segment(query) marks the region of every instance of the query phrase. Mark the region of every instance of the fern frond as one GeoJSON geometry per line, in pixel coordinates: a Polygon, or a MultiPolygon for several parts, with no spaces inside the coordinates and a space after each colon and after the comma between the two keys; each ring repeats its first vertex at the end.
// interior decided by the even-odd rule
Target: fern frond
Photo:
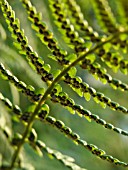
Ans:
{"type": "MultiPolygon", "coordinates": [[[[74,159],[65,155],[64,155],[57,151],[53,150],[50,148],[46,147],[44,143],[40,141],[37,140],[37,135],[34,129],[33,128],[28,137],[28,140],[25,142],[28,142],[41,157],[43,151],[44,151],[48,154],[49,154],[55,158],[69,168],[73,170],[75,170],[75,168],[79,169],[83,170],[81,169],[86,170],[82,168],[81,168],[77,165],[74,163],[74,159]]],[[[13,110],[17,117],[18,116],[20,115],[19,119],[26,122],[29,120],[30,116],[30,113],[29,116],[27,115],[26,119],[22,120],[23,114],[21,116],[22,111],[20,110],[19,109],[17,106],[13,106],[13,104],[1,94],[0,96],[1,96],[0,98],[5,105],[6,105],[12,112],[13,110]],[[16,110],[17,108],[18,111],[18,115],[16,110]],[[15,108],[16,108],[16,109],[12,109],[15,108]]],[[[14,146],[18,146],[20,141],[22,138],[23,137],[19,134],[13,136],[15,137],[12,140],[12,145],[14,146]]],[[[47,117],[47,111],[42,109],[40,113],[39,114],[40,120],[42,120],[47,117]]],[[[56,123],[57,125],[57,122],[60,123],[60,121],[56,121],[56,123]]],[[[62,121],[61,124],[63,124],[62,121]]],[[[4,166],[1,167],[4,168],[4,166]]],[[[47,119],[49,120],[48,117],[47,119]]],[[[42,108],[44,108],[43,106],[42,108]]]]}
{"type": "MultiPolygon", "coordinates": [[[[84,96],[87,101],[89,101],[91,96],[92,96],[95,102],[101,104],[105,109],[106,105],[110,107],[113,110],[117,110],[122,112],[126,114],[128,113],[128,110],[125,108],[119,105],[119,104],[113,101],[111,101],[111,99],[103,94],[104,93],[97,92],[94,88],[90,87],[87,83],[83,82],[82,81],[79,77],[79,80],[78,77],[72,77],[68,74],[64,77],[67,79],[63,80],[72,87],[74,91],[79,92],[77,93],[81,96],[85,95],[84,96]],[[124,108],[124,109],[121,110],[120,108],[124,108]]],[[[125,84],[119,83],[121,82],[115,79],[112,80],[112,81],[115,87],[119,87],[119,85],[123,87],[124,87],[123,85],[125,85],[125,86],[125,90],[128,86],[125,84]]]]}
{"type": "MultiPolygon", "coordinates": [[[[112,33],[118,32],[122,29],[126,28],[125,24],[119,26],[119,25],[116,21],[116,19],[109,5],[107,0],[96,0],[92,1],[94,5],[94,8],[96,12],[96,15],[98,19],[101,26],[104,30],[105,32],[109,31],[107,32],[114,34],[112,33]]],[[[124,39],[124,36],[123,38],[123,40],[121,36],[117,36],[115,40],[113,40],[111,45],[115,47],[117,49],[122,48],[124,52],[124,47],[127,48],[128,41],[127,43],[127,38],[124,39]]]]}
{"type": "MultiPolygon", "coordinates": [[[[57,26],[59,27],[62,34],[64,34],[64,38],[66,35],[66,39],[69,39],[69,41],[68,43],[72,44],[72,47],[74,44],[74,48],[76,53],[80,52],[81,51],[76,48],[80,48],[83,52],[84,50],[83,45],[84,45],[86,49],[86,40],[84,43],[84,41],[79,44],[77,40],[76,39],[76,34],[78,40],[81,39],[79,36],[78,32],[75,32],[73,25],[70,24],[70,20],[69,19],[66,15],[66,12],[62,12],[66,10],[65,9],[63,6],[66,4],[64,3],[62,3],[61,0],[56,3],[55,1],[50,0],[51,8],[55,17],[57,26]]],[[[113,53],[114,57],[111,57],[111,60],[105,59],[106,58],[100,55],[100,57],[108,66],[113,68],[113,70],[116,70],[120,68],[122,71],[126,73],[126,69],[124,67],[127,63],[126,61],[122,60],[120,62],[119,57],[119,56],[116,57],[113,53]],[[122,68],[122,63],[124,63],[123,66],[122,68]],[[117,67],[118,66],[120,67],[117,67]]],[[[125,40],[123,41],[119,40],[120,46],[125,47],[126,45],[125,40]]],[[[90,45],[87,45],[88,49],[90,45]]],[[[111,53],[110,51],[109,53],[111,53]]],[[[103,52],[103,49],[102,50],[103,52]]]]}
{"type": "MultiPolygon", "coordinates": [[[[69,127],[65,126],[65,124],[61,121],[57,120],[54,118],[50,116],[47,116],[47,112],[45,112],[42,109],[39,114],[39,118],[42,122],[44,120],[50,124],[51,124],[56,127],[59,131],[63,132],[66,136],[70,137],[74,142],[79,144],[83,146],[94,154],[101,158],[101,159],[109,161],[122,166],[127,166],[127,164],[123,162],[121,162],[115,158],[109,155],[106,155],[106,154],[103,150],[99,149],[94,145],[90,144],[88,144],[84,141],[80,139],[79,135],[73,132],[72,131],[69,127]]],[[[111,124],[107,123],[103,120],[101,119],[96,115],[90,114],[90,112],[88,111],[82,110],[82,116],[84,111],[85,114],[85,112],[88,113],[90,118],[96,120],[96,122],[103,125],[103,123],[106,128],[113,130],[118,133],[120,133],[124,135],[128,136],[128,134],[127,132],[115,127],[111,124]]],[[[35,142],[37,137],[33,133],[31,130],[28,140],[31,142],[35,142]]],[[[15,145],[18,145],[18,142],[22,139],[16,139],[14,138],[12,142],[14,146],[15,145]]],[[[79,112],[80,109],[81,111],[81,107],[76,105],[72,106],[79,112]]],[[[4,102],[4,98],[2,95],[2,99],[4,102]]],[[[9,107],[10,109],[10,105],[6,105],[9,107]]],[[[70,103],[69,99],[68,102],[69,103],[70,103]]],[[[60,97],[59,98],[60,100],[60,97]]],[[[28,120],[28,117],[27,118],[28,120]]]]}
{"type": "Polygon", "coordinates": [[[89,72],[90,73],[95,77],[93,78],[99,79],[102,83],[106,84],[107,83],[114,89],[118,89],[122,91],[127,91],[128,87],[128,85],[125,83],[121,82],[121,80],[114,78],[109,74],[108,74],[106,69],[101,67],[101,65],[100,64],[96,62],[97,63],[89,64],[91,63],[89,59],[85,59],[82,63],[81,66],[83,69],[87,69],[89,72]]]}
{"type": "Polygon", "coordinates": [[[38,13],[35,7],[35,6],[32,5],[30,1],[22,0],[22,2],[28,13],[29,17],[28,17],[32,23],[32,28],[37,32],[37,36],[40,38],[41,42],[45,44],[50,49],[52,53],[60,64],[62,65],[64,64],[68,64],[68,61],[66,60],[65,59],[66,54],[67,56],[67,51],[61,49],[58,44],[57,40],[53,37],[53,33],[49,30],[45,23],[44,24],[41,20],[41,14],[38,13]]]}
{"type": "MultiPolygon", "coordinates": [[[[58,26],[61,27],[63,34],[64,30],[66,31],[64,34],[69,40],[72,45],[74,46],[75,50],[76,53],[83,52],[84,52],[84,48],[86,51],[86,48],[90,48],[91,44],[89,42],[85,42],[80,38],[78,33],[76,32],[75,31],[72,25],[70,25],[70,20],[67,20],[66,17],[62,11],[64,11],[61,8],[61,1],[57,3],[52,1],[50,1],[50,2],[52,6],[51,8],[52,8],[54,12],[58,19],[57,18],[58,26]],[[60,13],[61,19],[59,19],[59,11],[60,13]],[[66,35],[69,34],[71,35],[66,35]],[[63,27],[64,25],[64,29],[63,27]],[[61,26],[60,25],[61,23],[61,26]]],[[[22,2],[25,4],[29,14],[29,16],[34,23],[33,23],[37,28],[36,30],[38,33],[39,29],[39,25],[41,22],[41,20],[38,16],[38,20],[34,19],[34,18],[34,14],[36,19],[36,14],[35,10],[34,10],[33,15],[30,15],[31,8],[32,8],[32,4],[27,2],[22,2]],[[35,12],[35,15],[34,13],[35,12]],[[35,23],[36,22],[38,23],[35,23]]],[[[56,53],[55,50],[52,49],[52,42],[50,42],[51,39],[54,40],[53,36],[50,32],[47,27],[44,26],[44,31],[42,31],[42,36],[45,36],[50,34],[52,36],[48,36],[46,39],[47,45],[49,47],[51,43],[51,47],[50,49],[54,55],[54,53],[59,54],[55,57],[59,56],[61,58],[60,56],[61,54],[56,53]],[[48,42],[47,38],[48,40],[49,38],[49,44],[48,42]],[[46,33],[47,31],[47,35],[46,33]]],[[[65,56],[67,55],[63,56],[65,59],[65,63],[62,64],[70,63],[69,62],[69,57],[67,57],[65,56]]],[[[60,48],[58,47],[57,46],[57,40],[56,42],[56,48],[60,48]]],[[[42,42],[44,43],[44,37],[42,42]]],[[[117,38],[117,37],[118,36],[114,37],[117,38]]],[[[113,62],[114,61],[110,62],[113,63],[113,62]]],[[[39,37],[41,38],[40,35],[39,37]]],[[[33,7],[35,9],[34,6],[33,7]]],[[[66,54],[66,52],[64,53],[66,54]]],[[[120,63],[122,63],[121,61],[120,63]]],[[[122,70],[124,70],[123,68],[122,70]]],[[[61,49],[60,50],[61,52],[61,49]]]]}
{"type": "Polygon", "coordinates": [[[85,49],[90,47],[92,43],[90,42],[86,42],[86,40],[84,41],[85,40],[81,37],[80,37],[78,32],[76,31],[75,31],[74,27],[71,23],[68,17],[66,16],[65,11],[63,8],[64,5],[62,1],[60,0],[58,0],[54,1],[50,0],[50,5],[53,12],[53,14],[55,17],[57,26],[60,28],[60,31],[63,35],[64,39],[69,45],[70,46],[75,50],[75,52],[79,53],[80,52],[86,51],[87,50],[85,49]]]}
{"type": "Polygon", "coordinates": [[[43,58],[38,57],[38,55],[37,53],[33,51],[32,47],[28,44],[28,40],[26,36],[24,35],[24,31],[20,29],[20,22],[18,18],[15,18],[15,13],[12,9],[11,7],[6,0],[2,2],[2,6],[1,6],[3,13],[4,16],[8,25],[8,27],[10,31],[12,34],[12,36],[16,42],[14,42],[14,44],[21,54],[23,54],[27,56],[26,58],[28,61],[30,65],[33,69],[37,71],[37,73],[41,75],[42,76],[42,80],[46,82],[46,81],[50,81],[53,80],[53,77],[51,73],[49,73],[49,70],[47,70],[43,60],[41,59],[43,58]]]}
{"type": "Polygon", "coordinates": [[[47,117],[43,120],[50,124],[54,127],[58,129],[61,133],[63,133],[68,137],[74,141],[72,142],[74,142],[79,145],[83,146],[84,148],[88,150],[93,154],[102,159],[115,164],[120,166],[127,167],[128,165],[127,163],[121,161],[116,158],[112,157],[111,155],[107,155],[105,151],[101,149],[100,149],[96,146],[92,144],[89,144],[85,141],[81,139],[80,138],[78,134],[74,133],[71,129],[71,128],[68,127],[63,123],[59,120],[57,120],[53,117],[49,116],[47,117]]]}
{"type": "MultiPolygon", "coordinates": [[[[69,98],[68,94],[62,92],[58,94],[58,96],[52,92],[51,96],[51,100],[54,102],[60,103],[63,106],[67,108],[68,107],[77,112],[80,117],[84,117],[88,120],[91,121],[91,120],[96,122],[97,124],[101,125],[107,129],[112,130],[119,134],[121,134],[125,136],[128,136],[128,132],[121,129],[111,124],[106,122],[106,121],[102,119],[98,116],[94,114],[93,115],[90,111],[83,109],[83,107],[79,105],[75,104],[75,102],[70,98],[69,98]]],[[[33,111],[35,107],[36,106],[28,108],[28,110],[24,113],[23,114],[21,110],[18,105],[13,105],[9,99],[4,97],[1,93],[0,95],[0,100],[7,106],[10,111],[14,112],[15,115],[18,116],[19,119],[24,122],[28,122],[28,121],[30,118],[31,114],[33,111]]],[[[42,120],[48,116],[49,110],[49,106],[45,104],[44,104],[41,109],[41,110],[38,115],[39,119],[42,120]]],[[[127,110],[123,107],[119,106],[117,107],[119,108],[126,111],[127,110]]],[[[113,106],[115,104],[117,104],[113,102],[113,106]]]]}
{"type": "MultiPolygon", "coordinates": [[[[98,49],[97,53],[96,51],[98,57],[100,57],[101,61],[102,61],[115,72],[119,71],[119,69],[120,69],[122,73],[127,74],[128,60],[126,59],[124,59],[123,55],[118,51],[116,50],[115,52],[114,49],[106,50],[105,47],[100,47],[102,48],[98,49]]],[[[124,41],[124,47],[123,45],[124,49],[126,45],[127,47],[127,44],[125,40],[124,41]]]]}
{"type": "Polygon", "coordinates": [[[0,64],[0,76],[4,79],[10,81],[15,87],[29,98],[30,98],[31,101],[35,102],[39,101],[40,97],[40,95],[35,95],[34,91],[35,91],[34,87],[33,87],[30,85],[27,86],[24,82],[18,80],[18,78],[12,74],[9,70],[6,70],[3,64],[0,64]]]}
{"type": "MultiPolygon", "coordinates": [[[[77,41],[76,43],[75,33],[77,33],[77,39],[78,37],[78,33],[76,32],[75,31],[72,26],[71,24],[70,26],[70,21],[66,19],[66,15],[65,17],[64,13],[61,12],[64,11],[60,8],[63,8],[60,6],[64,5],[62,3],[58,1],[58,3],[53,2],[51,1],[49,2],[52,2],[52,9],[54,7],[55,9],[53,11],[56,17],[57,17],[56,20],[57,24],[58,22],[57,26],[59,26],[62,30],[61,30],[62,34],[64,32],[63,30],[65,30],[65,31],[64,35],[68,38],[65,39],[69,39],[70,43],[72,43],[72,46],[74,43],[75,52],[79,53],[78,52],[79,50],[77,49],[77,45],[81,47],[78,47],[82,49],[82,41],[80,45],[77,41]],[[72,31],[71,29],[72,27],[72,31]]],[[[118,56],[116,57],[113,53],[114,57],[113,56],[111,60],[109,60],[106,59],[105,61],[107,60],[107,62],[106,63],[115,70],[115,66],[117,71],[117,67],[119,64],[119,68],[120,66],[123,71],[124,70],[126,72],[124,69],[124,67],[123,68],[123,70],[122,67],[121,67],[122,65],[120,64],[124,63],[124,62],[124,60],[118,61],[117,57],[118,58],[119,58],[118,56]]],[[[101,59],[104,61],[105,56],[104,58],[100,55],[101,59]]],[[[85,45],[86,47],[86,43],[84,43],[85,45]]],[[[126,65],[127,64],[126,62],[125,60],[126,65]]],[[[123,65],[124,66],[124,64],[123,65]]]]}
{"type": "MultiPolygon", "coordinates": [[[[85,118],[90,122],[91,120],[96,122],[98,124],[103,126],[104,128],[115,131],[115,132],[120,134],[128,136],[128,132],[125,131],[117,127],[115,127],[111,124],[106,122],[106,121],[102,119],[97,115],[93,114],[88,110],[84,109],[81,105],[74,104],[76,103],[68,96],[68,94],[61,93],[57,95],[53,93],[51,95],[51,100],[56,103],[59,103],[66,108],[70,108],[75,111],[76,111],[76,112],[80,117],[84,117],[85,118]]],[[[127,109],[121,106],[118,106],[118,104],[114,102],[111,102],[111,104],[115,109],[120,110],[126,113],[127,113],[127,109]]],[[[102,99],[102,94],[100,94],[99,95],[102,99]]],[[[106,100],[108,100],[107,97],[106,100]]]]}
{"type": "Polygon", "coordinates": [[[64,2],[65,8],[67,8],[66,12],[68,16],[72,16],[70,18],[72,23],[73,23],[75,27],[78,31],[80,30],[84,32],[85,34],[84,36],[85,40],[87,36],[90,40],[91,39],[92,42],[99,42],[101,39],[100,34],[99,36],[98,32],[94,31],[93,29],[85,19],[82,12],[81,11],[80,7],[75,0],[65,0],[64,2]]]}
{"type": "MultiPolygon", "coordinates": [[[[5,79],[9,84],[6,84],[9,89],[12,83],[15,86],[13,90],[11,87],[12,96],[14,99],[15,92],[19,94],[15,89],[26,95],[30,101],[26,101],[30,104],[22,111],[22,102],[20,106],[13,104],[16,100],[12,102],[6,97],[7,89],[1,89],[0,98],[0,112],[3,116],[5,111],[9,108],[8,116],[12,124],[12,130],[14,130],[14,136],[12,133],[8,134],[6,127],[0,125],[0,130],[7,138],[9,144],[12,148],[13,154],[10,156],[11,160],[7,161],[1,158],[1,147],[0,150],[0,169],[12,170],[16,168],[21,169],[27,168],[20,156],[21,149],[25,143],[28,143],[36,152],[41,157],[44,151],[59,161],[68,168],[75,170],[80,170],[84,169],[74,163],[74,159],[64,155],[59,152],[49,148],[42,142],[38,140],[37,129],[39,127],[34,126],[34,123],[42,122],[42,124],[47,123],[49,126],[57,128],[63,135],[71,139],[76,145],[81,146],[98,157],[119,166],[128,167],[128,163],[119,160],[110,155],[107,155],[105,151],[98,148],[96,145],[90,144],[80,138],[79,134],[76,133],[61,120],[55,118],[57,113],[53,117],[52,108],[56,102],[59,106],[55,112],[61,112],[60,106],[67,110],[72,114],[76,114],[82,118],[88,120],[89,122],[94,121],[96,126],[101,125],[101,130],[107,129],[115,132],[126,137],[128,136],[128,132],[119,127],[113,122],[109,123],[107,119],[98,117],[98,113],[103,112],[103,111],[95,109],[96,113],[89,112],[92,108],[87,109],[82,106],[81,101],[77,101],[74,95],[78,94],[78,97],[84,97],[87,102],[92,97],[95,102],[99,104],[104,108],[107,106],[112,110],[122,112],[127,116],[128,109],[122,105],[123,101],[110,98],[102,90],[97,90],[89,85],[92,82],[83,82],[83,76],[88,80],[88,75],[87,71],[93,75],[96,80],[100,80],[104,84],[111,86],[114,90],[118,89],[123,92],[128,90],[128,85],[122,76],[122,80],[114,78],[113,73],[108,74],[111,70],[120,76],[120,70],[123,74],[127,74],[128,68],[128,62],[127,58],[128,49],[127,45],[128,45],[127,9],[126,0],[122,0],[122,2],[114,2],[116,9],[121,4],[120,13],[113,9],[113,4],[107,0],[90,0],[90,2],[94,3],[94,8],[102,30],[98,26],[99,33],[95,31],[89,24],[82,13],[80,7],[75,0],[50,0],[46,2],[39,2],[50,6],[51,11],[57,27],[60,31],[66,47],[62,49],[59,41],[55,37],[56,32],[50,31],[48,24],[42,21],[42,15],[31,2],[31,0],[21,0],[21,2],[28,14],[28,18],[31,22],[32,29],[36,31],[36,36],[40,39],[44,46],[48,48],[49,53],[49,65],[44,62],[47,56],[40,57],[32,48],[28,42],[28,38],[21,27],[21,19],[15,18],[15,12],[7,0],[0,0],[0,4],[4,18],[2,18],[0,25],[0,44],[4,45],[0,47],[1,57],[1,63],[8,63],[10,59],[6,62],[7,58],[3,57],[7,54],[12,60],[8,67],[12,64],[14,68],[11,69],[14,73],[18,67],[18,73],[13,74],[0,63],[0,80],[3,87],[5,79]],[[29,81],[26,76],[22,76],[19,69],[20,65],[15,69],[16,60],[13,58],[17,58],[19,61],[27,71],[28,63],[36,73],[32,72],[31,74],[38,74],[44,82],[40,83],[35,83],[35,88],[31,86],[29,81]],[[13,42],[17,50],[26,58],[27,62],[19,57],[20,55],[8,54],[12,52],[7,51],[4,38],[7,36],[8,47],[10,44],[10,36],[4,34],[1,36],[4,26],[3,21],[6,21],[8,30],[10,31],[13,42]],[[21,124],[24,130],[22,134],[15,132],[15,123],[19,125],[21,124]],[[60,63],[57,69],[53,70],[52,66],[53,62],[50,59],[53,59],[55,64],[60,63]],[[69,94],[73,90],[76,92],[69,96],[69,94]],[[123,22],[120,21],[121,17],[124,17],[123,22]],[[116,17],[116,12],[120,15],[116,17]],[[27,64],[25,66],[22,60],[27,64]],[[14,55],[12,59],[10,55],[14,55]],[[84,68],[83,72],[79,72],[84,68]],[[19,75],[22,77],[18,79],[19,75]],[[43,87],[46,83],[47,86],[43,87]]],[[[36,78],[33,82],[37,81],[36,77],[32,75],[32,79],[36,78]]],[[[0,122],[2,123],[3,120],[0,114],[0,122]]],[[[77,121],[75,125],[79,125],[77,121]]],[[[89,125],[92,127],[93,123],[89,125]]],[[[52,135],[55,137],[56,133],[52,135]]],[[[102,140],[100,136],[98,139],[102,140]]],[[[24,106],[28,104],[26,102],[24,106]]],[[[65,120],[66,116],[63,117],[65,120]]]]}

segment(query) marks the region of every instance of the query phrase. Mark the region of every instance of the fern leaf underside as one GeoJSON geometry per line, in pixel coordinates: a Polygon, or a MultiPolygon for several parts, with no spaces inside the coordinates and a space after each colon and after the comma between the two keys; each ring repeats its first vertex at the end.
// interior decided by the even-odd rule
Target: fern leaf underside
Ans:
{"type": "MultiPolygon", "coordinates": [[[[120,12],[117,14],[121,16],[116,17],[110,2],[106,0],[90,0],[99,25],[91,26],[82,12],[82,6],[78,4],[76,0],[49,0],[46,4],[48,5],[55,23],[55,28],[58,28],[57,33],[62,35],[63,42],[66,46],[61,47],[59,40],[54,33],[49,27],[47,22],[45,22],[41,14],[36,7],[30,0],[20,0],[24,8],[24,14],[26,12],[32,28],[36,34],[36,38],[40,40],[41,44],[47,48],[49,55],[45,54],[41,57],[38,53],[30,44],[29,38],[21,27],[21,20],[16,17],[15,12],[7,0],[1,0],[0,3],[1,9],[6,23],[11,34],[11,38],[10,38],[19,54],[24,57],[34,72],[38,74],[42,83],[40,87],[34,87],[26,82],[19,76],[13,75],[9,68],[6,68],[6,63],[0,63],[0,77],[2,81],[6,80],[10,86],[14,86],[19,92],[25,95],[29,101],[26,109],[22,109],[22,106],[14,104],[3,92],[1,85],[0,100],[3,108],[8,111],[12,125],[12,132],[13,130],[13,124],[18,124],[24,127],[24,133],[14,132],[11,136],[6,125],[1,122],[0,129],[7,139],[7,140],[13,151],[10,162],[5,162],[2,154],[0,152],[0,158],[2,157],[3,160],[0,169],[24,168],[21,157],[21,150],[24,144],[26,143],[32,147],[39,156],[42,156],[44,152],[51,157],[54,158],[60,162],[65,166],[73,170],[86,170],[76,164],[74,158],[68,156],[46,146],[42,141],[38,139],[37,131],[34,125],[40,121],[43,125],[47,124],[54,129],[55,128],[68,138],[70,138],[77,146],[81,145],[82,147],[98,157],[113,164],[128,168],[128,163],[121,161],[113,156],[106,154],[105,150],[99,149],[95,144],[90,144],[79,136],[73,129],[66,125],[63,120],[64,116],[60,120],[56,118],[57,114],[52,112],[54,105],[61,106],[65,108],[56,112],[62,112],[66,110],[74,116],[75,113],[81,117],[92,123],[93,121],[100,126],[117,133],[119,135],[128,136],[128,132],[114,125],[116,123],[110,119],[111,123],[104,119],[100,118],[101,107],[112,112],[118,112],[127,115],[128,111],[127,107],[122,104],[121,100],[113,99],[113,96],[106,95],[105,89],[102,93],[102,88],[97,88],[94,82],[91,86],[87,81],[87,77],[94,77],[93,81],[101,83],[103,88],[123,96],[128,90],[128,85],[126,79],[121,77],[127,76],[128,68],[128,61],[127,57],[128,49],[127,45],[128,45],[127,8],[126,1],[114,2],[119,10],[119,4],[121,5],[120,12]],[[94,104],[87,108],[89,100],[90,103],[95,102],[94,104]],[[95,106],[100,108],[99,110],[95,109],[95,106]],[[81,104],[78,100],[78,96],[80,98],[81,104]],[[120,20],[122,16],[123,21],[120,20]],[[45,85],[42,87],[43,82],[45,85]]],[[[0,56],[2,59],[3,52],[0,56]]]]}

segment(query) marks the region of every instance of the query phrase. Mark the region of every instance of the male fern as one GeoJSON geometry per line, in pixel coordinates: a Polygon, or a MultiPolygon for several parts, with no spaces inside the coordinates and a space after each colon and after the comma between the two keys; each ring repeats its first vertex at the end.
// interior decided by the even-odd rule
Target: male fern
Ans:
{"type": "MultiPolygon", "coordinates": [[[[22,126],[24,130],[22,133],[13,129],[11,135],[9,133],[8,126],[3,124],[1,119],[0,129],[2,134],[10,147],[11,153],[9,160],[5,159],[3,153],[0,154],[1,161],[0,168],[1,170],[8,169],[30,169],[24,162],[22,149],[26,143],[35,150],[39,156],[42,156],[44,152],[61,162],[65,167],[75,170],[86,170],[81,166],[84,166],[89,169],[84,163],[80,166],[76,165],[74,158],[65,155],[60,152],[50,148],[45,145],[44,141],[39,140],[37,133],[38,128],[35,127],[39,121],[47,124],[53,129],[55,128],[68,138],[70,138],[75,144],[82,146],[86,154],[86,150],[103,160],[110,162],[115,168],[115,165],[127,168],[128,164],[124,161],[119,160],[110,154],[108,155],[105,151],[81,138],[76,132],[63,121],[64,115],[62,119],[56,118],[56,113],[51,113],[56,104],[60,105],[70,113],[73,114],[77,113],[82,118],[84,118],[91,123],[94,122],[107,129],[127,137],[128,136],[128,132],[116,126],[114,121],[109,122],[101,118],[98,112],[103,110],[94,108],[98,105],[107,110],[107,106],[111,111],[121,112],[127,114],[128,110],[120,100],[113,99],[104,93],[101,89],[97,89],[93,82],[94,87],[91,87],[84,77],[93,75],[95,79],[106,85],[105,88],[110,86],[113,90],[117,90],[123,93],[128,90],[128,84],[119,78],[115,78],[115,75],[127,75],[128,69],[128,62],[127,58],[128,48],[128,44],[127,11],[127,6],[125,6],[126,0],[114,2],[117,8],[120,8],[119,19],[112,11],[109,1],[105,0],[90,0],[91,3],[100,26],[95,32],[94,29],[84,17],[80,7],[75,0],[50,0],[45,4],[48,4],[54,19],[56,26],[62,35],[65,46],[62,47],[55,35],[53,31],[50,30],[47,23],[43,21],[41,13],[35,7],[30,0],[21,0],[20,4],[22,4],[31,23],[31,27],[36,33],[36,37],[38,37],[43,45],[49,50],[49,63],[46,62],[47,55],[40,56],[30,45],[29,37],[21,27],[20,19],[15,16],[15,12],[7,0],[0,0],[1,12],[3,13],[4,21],[2,17],[1,23],[6,22],[12,37],[11,40],[21,56],[25,57],[25,59],[31,67],[38,75],[42,83],[39,85],[34,87],[28,82],[23,81],[21,75],[17,76],[12,73],[4,64],[7,65],[6,62],[0,64],[0,78],[9,82],[10,87],[16,88],[19,92],[24,94],[29,100],[27,108],[24,109],[11,101],[2,91],[2,84],[0,94],[1,108],[5,105],[8,113],[11,113],[10,119],[13,127],[17,124],[22,126]],[[87,105],[82,104],[90,101],[91,104],[91,96],[95,103],[86,108],[87,105]],[[125,17],[121,23],[120,21],[120,17],[125,17]],[[78,96],[82,102],[81,104],[78,100],[78,96]],[[57,68],[55,68],[53,63],[55,63],[57,68]],[[94,115],[91,110],[95,111],[94,115]],[[77,96],[74,99],[74,94],[77,96]]],[[[40,169],[45,169],[43,163],[40,169]]],[[[55,111],[63,112],[63,109],[55,111]]],[[[76,126],[74,130],[78,130],[76,126]]],[[[49,165],[46,166],[49,170],[49,165]]],[[[87,157],[85,153],[84,157],[87,157]]]]}

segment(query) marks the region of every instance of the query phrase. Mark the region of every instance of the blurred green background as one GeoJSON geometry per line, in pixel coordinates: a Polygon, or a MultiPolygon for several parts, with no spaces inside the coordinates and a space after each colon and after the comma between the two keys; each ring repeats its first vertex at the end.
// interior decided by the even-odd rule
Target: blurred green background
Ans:
{"type": "MultiPolygon", "coordinates": [[[[79,134],[81,138],[88,142],[96,145],[100,148],[104,150],[109,154],[123,161],[128,161],[128,139],[111,131],[105,129],[93,122],[89,122],[85,119],[81,118],[76,115],[72,115],[58,104],[54,104],[50,101],[48,101],[50,108],[50,115],[51,115],[61,120],[75,132],[79,134]]],[[[124,168],[113,165],[96,157],[80,146],[75,145],[72,141],[55,129],[47,124],[44,124],[40,122],[35,122],[34,126],[37,132],[39,139],[45,142],[47,146],[62,152],[64,154],[71,156],[75,159],[77,164],[89,170],[123,170],[124,168]]],[[[31,69],[26,60],[25,57],[19,54],[17,49],[13,45],[13,40],[8,29],[1,11],[0,9],[0,62],[4,64],[9,69],[21,80],[28,84],[32,84],[36,89],[47,86],[41,81],[39,76],[31,69]]],[[[20,1],[9,0],[9,2],[16,13],[16,17],[20,18],[21,26],[24,29],[30,44],[34,50],[38,52],[39,56],[41,56],[45,62],[50,64],[53,71],[57,68],[61,68],[56,62],[47,57],[51,53],[41,42],[36,36],[36,33],[31,29],[31,25],[27,18],[26,10],[22,6],[20,1]]],[[[107,106],[105,110],[99,105],[95,103],[92,98],[88,103],[84,98],[81,98],[65,84],[61,83],[64,91],[65,91],[74,99],[77,104],[81,104],[85,109],[89,109],[93,113],[98,115],[102,118],[118,127],[128,130],[128,117],[119,112],[110,110],[107,106]]],[[[40,158],[32,149],[32,148],[25,143],[24,150],[24,161],[28,163],[29,168],[34,166],[36,170],[64,170],[68,169],[55,159],[50,159],[44,152],[44,157],[40,158]]],[[[128,96],[126,92],[123,93],[118,90],[114,91],[110,86],[102,84],[99,80],[95,80],[87,71],[83,71],[78,66],[78,73],[82,78],[87,83],[98,91],[102,92],[113,100],[127,107],[128,96]]],[[[43,21],[46,23],[57,39],[61,47],[71,52],[72,50],[68,48],[56,26],[47,0],[33,0],[32,2],[42,14],[43,21]]],[[[20,105],[24,112],[29,105],[31,103],[9,83],[0,78],[0,91],[14,103],[20,105]]],[[[100,31],[100,29],[92,7],[91,1],[77,0],[85,17],[89,23],[95,30],[100,31]]],[[[11,134],[14,132],[22,132],[23,126],[11,120],[11,117],[5,109],[5,107],[0,103],[0,118],[1,126],[7,125],[11,134]]],[[[5,138],[1,134],[0,141],[1,150],[0,150],[4,160],[9,160],[11,153],[8,143],[5,138]],[[9,153],[9,148],[10,150],[10,156],[9,153]]],[[[127,84],[128,80],[127,77],[120,72],[117,74],[114,73],[106,67],[113,77],[120,79],[127,84]]],[[[114,0],[109,0],[115,15],[118,17],[118,12],[116,8],[114,0]]]]}

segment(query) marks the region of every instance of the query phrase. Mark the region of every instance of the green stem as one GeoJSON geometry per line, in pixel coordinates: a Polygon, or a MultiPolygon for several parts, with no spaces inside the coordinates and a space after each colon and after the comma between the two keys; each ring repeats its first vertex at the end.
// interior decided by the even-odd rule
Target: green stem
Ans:
{"type": "Polygon", "coordinates": [[[54,88],[55,84],[59,82],[64,75],[74,66],[79,62],[82,60],[88,55],[92,53],[97,49],[107,43],[111,41],[115,38],[121,34],[128,33],[128,30],[124,30],[126,31],[119,32],[108,38],[107,40],[100,43],[88,51],[85,51],[81,54],[79,56],[76,60],[69,65],[61,71],[61,72],[54,80],[48,88],[39,102],[37,106],[34,111],[29,120],[26,128],[21,141],[17,147],[16,151],[15,151],[13,156],[12,158],[12,162],[10,168],[10,170],[12,170],[15,164],[17,158],[19,154],[23,144],[24,144],[25,140],[27,137],[32,127],[35,117],[38,113],[38,112],[40,109],[43,103],[44,103],[48,96],[54,88]]]}

